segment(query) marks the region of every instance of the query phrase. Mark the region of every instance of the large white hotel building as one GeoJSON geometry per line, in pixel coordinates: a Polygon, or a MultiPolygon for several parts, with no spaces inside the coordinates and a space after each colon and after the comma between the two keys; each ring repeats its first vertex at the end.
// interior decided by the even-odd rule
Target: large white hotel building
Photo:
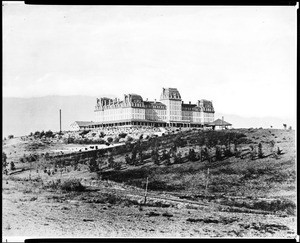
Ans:
{"type": "MultiPolygon", "coordinates": [[[[95,107],[95,122],[82,122],[82,128],[92,128],[112,126],[137,125],[151,126],[166,127],[164,126],[181,127],[202,127],[214,121],[214,110],[212,102],[204,99],[198,100],[196,104],[191,104],[191,101],[187,104],[182,101],[179,91],[175,88],[163,88],[160,98],[160,101],[144,101],[140,95],[134,94],[125,94],[122,100],[103,97],[97,99],[97,103],[95,107]]],[[[80,125],[78,121],[76,126],[80,125]]]]}

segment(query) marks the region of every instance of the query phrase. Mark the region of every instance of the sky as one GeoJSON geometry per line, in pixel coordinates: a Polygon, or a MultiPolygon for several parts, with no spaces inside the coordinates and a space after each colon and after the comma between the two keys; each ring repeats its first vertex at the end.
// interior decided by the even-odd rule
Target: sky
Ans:
{"type": "Polygon", "coordinates": [[[3,2],[2,12],[3,16],[3,97],[37,97],[51,95],[85,95],[97,97],[104,94],[121,97],[126,93],[136,93],[150,100],[159,99],[163,87],[174,87],[178,89],[184,101],[195,103],[200,99],[212,100],[216,111],[248,117],[261,117],[268,116],[292,119],[296,119],[296,7],[290,6],[215,7],[203,6],[40,6],[26,5],[21,2],[15,3],[3,2]]]}

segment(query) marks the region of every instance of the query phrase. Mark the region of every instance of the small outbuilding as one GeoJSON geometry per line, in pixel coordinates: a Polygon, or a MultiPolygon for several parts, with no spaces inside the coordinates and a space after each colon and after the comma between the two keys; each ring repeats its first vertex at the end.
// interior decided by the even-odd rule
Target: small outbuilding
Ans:
{"type": "Polygon", "coordinates": [[[91,122],[87,121],[76,121],[70,125],[71,131],[76,131],[88,129],[89,125],[93,124],[92,120],[91,122]]]}
{"type": "Polygon", "coordinates": [[[208,124],[207,126],[213,127],[212,128],[213,130],[218,129],[228,129],[231,125],[232,127],[232,124],[221,119],[219,119],[215,120],[215,121],[208,124]]]}

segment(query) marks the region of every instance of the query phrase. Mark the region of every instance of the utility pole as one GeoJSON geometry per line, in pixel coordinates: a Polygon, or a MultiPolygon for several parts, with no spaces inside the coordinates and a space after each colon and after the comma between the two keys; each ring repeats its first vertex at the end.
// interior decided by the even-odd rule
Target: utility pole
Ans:
{"type": "Polygon", "coordinates": [[[207,170],[207,175],[205,188],[206,196],[208,192],[207,193],[209,181],[209,167],[207,170]]]}
{"type": "Polygon", "coordinates": [[[60,121],[60,135],[61,133],[61,110],[60,108],[59,113],[60,119],[59,117],[60,121]]]}
{"type": "Polygon", "coordinates": [[[144,200],[144,204],[146,204],[147,197],[147,193],[148,181],[148,176],[147,178],[145,192],[144,200]]]}

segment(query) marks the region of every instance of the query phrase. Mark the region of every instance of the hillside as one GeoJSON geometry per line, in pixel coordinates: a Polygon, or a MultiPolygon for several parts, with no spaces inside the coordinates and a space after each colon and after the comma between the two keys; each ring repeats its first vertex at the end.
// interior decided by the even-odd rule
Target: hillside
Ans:
{"type": "MultiPolygon", "coordinates": [[[[294,130],[270,129],[235,129],[226,131],[171,130],[163,136],[148,136],[128,142],[124,146],[112,147],[117,140],[113,137],[112,144],[101,149],[94,148],[97,142],[90,144],[80,144],[80,138],[67,145],[64,139],[41,140],[31,137],[24,140],[17,138],[4,141],[3,149],[7,156],[8,161],[15,161],[16,172],[9,170],[11,174],[3,176],[3,232],[5,236],[27,235],[34,236],[51,236],[51,232],[55,232],[56,236],[65,237],[71,236],[80,237],[85,236],[94,237],[273,237],[293,238],[296,233],[296,176],[295,163],[296,151],[294,130]],[[217,147],[230,143],[227,150],[218,158],[217,147]],[[25,153],[27,157],[36,154],[35,161],[30,162],[18,160],[25,153]],[[63,152],[46,158],[44,153],[50,153],[55,150],[65,151],[68,147],[71,153],[63,152]],[[257,151],[259,144],[262,144],[261,157],[257,151]],[[156,149],[159,156],[157,161],[153,153],[156,149]],[[203,152],[207,146],[209,147],[207,155],[203,152]],[[171,156],[165,158],[164,151],[171,156]],[[172,153],[175,145],[177,152],[172,153]],[[136,159],[132,157],[136,151],[136,159]],[[251,148],[256,152],[252,155],[251,148]],[[144,193],[147,184],[147,194],[144,193]]],[[[95,138],[94,131],[80,135],[86,138],[95,138]]],[[[101,138],[108,142],[110,134],[101,138]]],[[[73,133],[65,136],[81,136],[73,133]]]]}

